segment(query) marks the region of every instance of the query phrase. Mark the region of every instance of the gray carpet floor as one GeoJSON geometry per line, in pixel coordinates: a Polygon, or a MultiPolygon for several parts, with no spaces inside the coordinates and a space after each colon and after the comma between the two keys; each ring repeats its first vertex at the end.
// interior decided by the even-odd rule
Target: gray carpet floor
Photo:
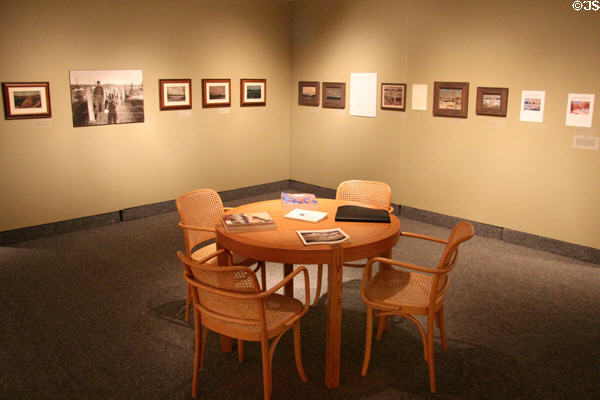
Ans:
{"type": "MultiPolygon", "coordinates": [[[[409,322],[395,319],[381,341],[375,342],[368,376],[360,377],[364,345],[365,311],[359,295],[360,270],[344,269],[341,385],[337,390],[324,388],[325,297],[302,320],[303,360],[310,381],[303,383],[296,374],[290,333],[283,338],[275,353],[273,376],[273,399],[362,399],[367,400],[418,399],[600,399],[600,266],[478,236],[465,244],[445,302],[448,344],[446,354],[436,342],[437,395],[430,394],[426,365],[418,332],[409,322]]],[[[175,212],[123,223],[0,247],[0,307],[2,318],[0,330],[0,399],[191,399],[193,348],[193,327],[182,320],[181,307],[186,291],[175,252],[185,248],[175,212]]],[[[199,399],[261,399],[262,385],[259,345],[247,343],[245,363],[239,364],[235,353],[220,354],[218,336],[209,335],[205,366],[200,374],[199,399]]],[[[434,266],[440,255],[440,246],[403,237],[393,250],[394,258],[434,266]]],[[[448,229],[402,218],[402,230],[447,237],[448,229]]],[[[282,266],[269,263],[269,285],[281,280],[282,266]]],[[[314,291],[317,268],[309,266],[314,291]]],[[[228,205],[258,200],[250,197],[228,205]]]]}

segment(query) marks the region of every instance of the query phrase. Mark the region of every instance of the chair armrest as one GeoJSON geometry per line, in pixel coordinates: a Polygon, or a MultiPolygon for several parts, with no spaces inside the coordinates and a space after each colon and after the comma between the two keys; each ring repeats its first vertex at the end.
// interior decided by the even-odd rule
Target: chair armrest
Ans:
{"type": "MultiPolygon", "coordinates": [[[[309,291],[309,280],[307,268],[303,266],[300,266],[282,280],[272,287],[266,291],[260,293],[259,297],[267,297],[274,293],[293,279],[301,272],[305,273],[304,274],[306,291],[310,292],[309,291]]],[[[308,299],[311,297],[309,296],[306,298],[308,299]]]]}
{"type": "Polygon", "coordinates": [[[401,232],[401,236],[405,236],[410,237],[427,240],[444,244],[448,244],[447,240],[442,239],[430,236],[409,232],[401,232]]]}
{"type": "Polygon", "coordinates": [[[212,228],[196,226],[191,225],[187,225],[183,224],[181,222],[177,225],[183,229],[195,230],[199,231],[214,232],[212,233],[216,232],[216,229],[212,228]]]}
{"type": "Polygon", "coordinates": [[[233,210],[235,207],[225,207],[222,209],[226,212],[233,210]]]}
{"type": "Polygon", "coordinates": [[[443,269],[433,268],[417,265],[407,263],[395,260],[380,257],[376,257],[368,262],[365,268],[365,274],[368,270],[370,271],[374,262],[380,262],[392,265],[394,265],[413,270],[421,272],[429,273],[434,274],[442,274],[448,272],[448,269],[443,269]]]}
{"type": "MultiPolygon", "coordinates": [[[[224,252],[227,256],[228,260],[228,265],[232,265],[232,256],[230,252],[226,249],[220,249],[216,251],[199,260],[194,260],[188,259],[193,263],[202,264],[206,263],[210,260],[217,257],[224,252]]],[[[178,251],[177,254],[180,260],[185,263],[184,259],[181,257],[185,257],[181,251],[178,251]]]]}

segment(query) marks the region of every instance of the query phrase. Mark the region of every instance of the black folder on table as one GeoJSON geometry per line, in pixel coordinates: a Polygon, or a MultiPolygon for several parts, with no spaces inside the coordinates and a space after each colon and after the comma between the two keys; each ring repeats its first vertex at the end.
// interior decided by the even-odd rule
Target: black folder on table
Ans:
{"type": "Polygon", "coordinates": [[[383,209],[377,209],[351,205],[338,206],[335,218],[336,221],[370,222],[389,223],[390,219],[389,212],[383,209]]]}

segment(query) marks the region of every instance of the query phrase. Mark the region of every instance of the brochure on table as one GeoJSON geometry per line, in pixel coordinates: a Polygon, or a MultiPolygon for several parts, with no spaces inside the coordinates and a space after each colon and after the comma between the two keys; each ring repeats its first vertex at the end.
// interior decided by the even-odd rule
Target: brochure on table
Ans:
{"type": "Polygon", "coordinates": [[[305,245],[334,244],[344,242],[350,239],[349,235],[339,228],[329,228],[331,229],[313,230],[298,230],[296,231],[302,241],[305,245]]]}
{"type": "Polygon", "coordinates": [[[301,209],[297,207],[284,216],[287,218],[306,221],[315,223],[323,219],[327,216],[327,212],[318,211],[301,209]]]}

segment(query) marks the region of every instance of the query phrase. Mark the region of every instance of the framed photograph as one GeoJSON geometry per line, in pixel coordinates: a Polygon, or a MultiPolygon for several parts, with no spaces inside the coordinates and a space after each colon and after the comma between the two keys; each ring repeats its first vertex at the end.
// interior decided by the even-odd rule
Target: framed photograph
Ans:
{"type": "Polygon", "coordinates": [[[323,82],[322,97],[322,106],[325,108],[332,108],[345,109],[345,100],[346,86],[345,82],[323,82]]]}
{"type": "Polygon", "coordinates": [[[49,82],[2,82],[2,90],[4,106],[4,115],[6,120],[13,119],[51,118],[51,108],[49,86],[49,82]]]}
{"type": "Polygon", "coordinates": [[[508,88],[477,87],[476,114],[483,115],[506,117],[507,111],[508,88]]]}
{"type": "Polygon", "coordinates": [[[160,110],[171,110],[192,109],[192,88],[191,79],[159,79],[160,105],[160,110]]]}
{"type": "Polygon", "coordinates": [[[231,79],[202,79],[202,84],[203,90],[202,94],[203,108],[212,107],[230,107],[231,103],[231,79]]]}
{"type": "Polygon", "coordinates": [[[313,81],[299,81],[298,88],[298,105],[313,106],[319,106],[320,90],[320,83],[313,81]]]}
{"type": "Polygon", "coordinates": [[[70,84],[73,124],[74,127],[80,127],[112,124],[139,123],[144,122],[143,78],[141,70],[70,70],[70,84]]]}
{"type": "Polygon", "coordinates": [[[388,110],[405,111],[406,107],[406,83],[382,83],[381,90],[381,108],[388,110]]]}
{"type": "Polygon", "coordinates": [[[240,79],[240,106],[266,106],[266,79],[240,79]]]}
{"type": "Polygon", "coordinates": [[[468,112],[468,102],[469,82],[434,82],[433,113],[434,116],[456,117],[467,118],[468,112]]]}

